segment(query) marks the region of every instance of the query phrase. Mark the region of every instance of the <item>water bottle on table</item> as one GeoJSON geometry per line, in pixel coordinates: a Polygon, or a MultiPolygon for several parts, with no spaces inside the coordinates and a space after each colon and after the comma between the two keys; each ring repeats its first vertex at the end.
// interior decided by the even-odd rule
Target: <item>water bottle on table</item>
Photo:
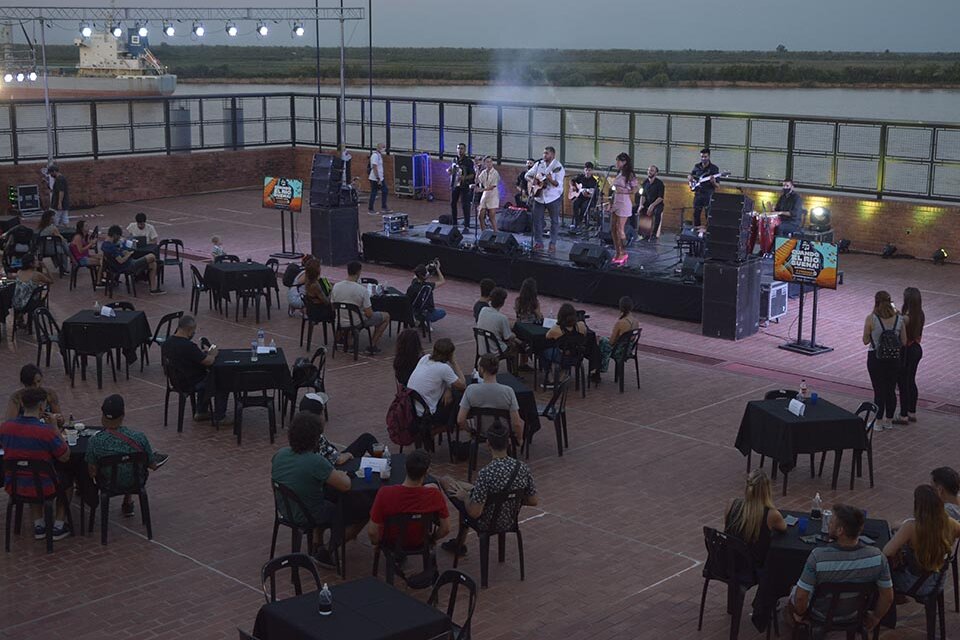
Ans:
{"type": "Polygon", "coordinates": [[[814,496],[811,507],[810,518],[813,519],[820,520],[822,517],[822,500],[818,491],[814,496]]]}
{"type": "Polygon", "coordinates": [[[265,333],[263,329],[259,328],[257,332],[257,345],[262,348],[265,344],[265,333]]]}
{"type": "Polygon", "coordinates": [[[318,612],[320,615],[327,616],[332,613],[332,594],[327,584],[324,583],[318,598],[318,612]]]}
{"type": "Polygon", "coordinates": [[[258,345],[256,340],[251,342],[251,362],[258,362],[258,356],[257,351],[258,345]]]}

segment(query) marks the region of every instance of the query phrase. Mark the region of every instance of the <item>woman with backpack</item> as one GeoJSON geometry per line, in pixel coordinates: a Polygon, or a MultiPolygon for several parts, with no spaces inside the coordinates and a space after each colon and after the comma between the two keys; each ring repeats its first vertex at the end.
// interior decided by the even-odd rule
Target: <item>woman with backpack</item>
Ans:
{"type": "Polygon", "coordinates": [[[893,428],[893,417],[897,402],[896,391],[903,347],[906,343],[906,323],[893,304],[889,292],[879,290],[875,295],[875,305],[871,314],[866,317],[862,338],[864,344],[868,346],[867,367],[874,393],[874,403],[879,407],[875,427],[876,432],[893,428]]]}
{"type": "Polygon", "coordinates": [[[923,352],[921,345],[921,341],[925,318],[922,307],[920,290],[914,287],[909,287],[904,290],[903,297],[902,315],[906,334],[906,340],[904,344],[902,364],[898,384],[900,400],[900,416],[892,422],[896,424],[906,424],[910,422],[916,422],[916,410],[918,398],[918,388],[916,382],[916,375],[923,352]]]}

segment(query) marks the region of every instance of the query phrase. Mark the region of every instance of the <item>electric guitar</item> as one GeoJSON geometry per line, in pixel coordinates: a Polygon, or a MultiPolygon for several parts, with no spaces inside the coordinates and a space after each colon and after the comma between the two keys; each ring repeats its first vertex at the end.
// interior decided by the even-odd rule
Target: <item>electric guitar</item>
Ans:
{"type": "MultiPolygon", "coordinates": [[[[536,197],[540,195],[544,189],[548,186],[546,182],[546,174],[540,172],[534,178],[528,179],[529,188],[528,190],[530,197],[536,197]]],[[[552,173],[558,173],[562,170],[562,166],[557,166],[549,172],[552,173]]]]}
{"type": "Polygon", "coordinates": [[[694,192],[703,184],[711,180],[711,178],[725,178],[732,174],[728,171],[724,171],[716,174],[705,175],[698,179],[692,179],[688,182],[691,191],[694,192]]]}

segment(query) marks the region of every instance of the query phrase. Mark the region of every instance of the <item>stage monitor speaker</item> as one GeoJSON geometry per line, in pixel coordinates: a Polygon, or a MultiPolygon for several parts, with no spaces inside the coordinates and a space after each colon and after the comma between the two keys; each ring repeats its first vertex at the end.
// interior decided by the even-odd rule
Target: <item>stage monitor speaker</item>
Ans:
{"type": "Polygon", "coordinates": [[[694,281],[703,282],[703,268],[704,258],[687,255],[684,258],[681,269],[681,275],[684,281],[694,281]]]}
{"type": "Polygon", "coordinates": [[[759,332],[760,287],[760,276],[761,268],[759,260],[752,260],[739,264],[732,264],[710,260],[704,263],[702,322],[702,335],[733,340],[742,339],[759,332]]]}
{"type": "Polygon", "coordinates": [[[581,242],[576,242],[573,246],[570,252],[570,259],[576,266],[586,268],[601,269],[605,267],[612,256],[609,250],[604,246],[597,244],[581,242]]]}
{"type": "Polygon", "coordinates": [[[430,223],[425,232],[425,236],[429,239],[432,244],[439,244],[455,248],[459,247],[463,237],[459,228],[451,225],[435,223],[430,223]]]}
{"type": "Polygon", "coordinates": [[[484,230],[477,243],[480,249],[488,253],[511,255],[520,251],[520,245],[512,233],[501,231],[484,230]]]}
{"type": "Polygon", "coordinates": [[[357,206],[330,208],[311,208],[311,253],[317,257],[323,265],[332,266],[342,265],[358,258],[358,245],[359,223],[358,210],[357,206]]]}

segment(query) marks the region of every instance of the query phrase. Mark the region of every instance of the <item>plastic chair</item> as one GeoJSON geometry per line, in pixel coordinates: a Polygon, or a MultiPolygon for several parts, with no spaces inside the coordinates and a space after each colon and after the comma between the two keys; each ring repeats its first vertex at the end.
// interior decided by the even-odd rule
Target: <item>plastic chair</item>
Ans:
{"type": "Polygon", "coordinates": [[[40,367],[41,356],[44,346],[46,350],[46,367],[50,368],[52,344],[56,343],[64,365],[65,372],[69,375],[69,356],[60,342],[60,327],[47,307],[38,307],[33,312],[32,316],[35,329],[35,338],[37,342],[37,366],[40,367]]]}
{"type": "Polygon", "coordinates": [[[451,588],[445,614],[451,621],[452,629],[451,640],[469,640],[471,632],[472,617],[474,613],[477,599],[477,589],[475,581],[465,574],[457,570],[450,569],[443,572],[434,585],[427,602],[429,606],[438,607],[440,590],[449,584],[451,588]],[[454,624],[454,615],[457,602],[458,590],[461,586],[469,591],[468,610],[465,621],[460,625],[454,624]]]}
{"type": "MultiPolygon", "coordinates": [[[[317,392],[326,393],[325,382],[326,347],[319,347],[315,352],[306,366],[300,366],[294,365],[291,372],[291,384],[281,393],[281,413],[282,417],[281,425],[286,414],[286,406],[290,406],[290,420],[294,417],[297,405],[298,394],[300,389],[312,389],[317,392]]],[[[328,419],[327,407],[325,402],[324,407],[324,417],[328,419]]]]}
{"type": "Polygon", "coordinates": [[[576,389],[581,391],[582,398],[586,398],[586,388],[589,381],[582,362],[586,359],[586,349],[585,336],[575,330],[564,334],[557,338],[555,347],[559,350],[559,362],[554,363],[554,380],[558,380],[560,371],[566,373],[572,370],[576,389]]]}
{"type": "Polygon", "coordinates": [[[302,348],[304,341],[304,329],[307,328],[307,337],[306,348],[309,352],[311,348],[314,326],[318,325],[322,325],[323,331],[323,341],[324,345],[328,345],[328,338],[327,329],[328,325],[336,337],[336,318],[331,305],[321,305],[308,301],[304,298],[304,313],[301,320],[300,339],[300,345],[302,348]]]}
{"type": "Polygon", "coordinates": [[[164,426],[168,425],[168,416],[169,398],[171,393],[177,393],[178,397],[178,417],[177,432],[182,434],[183,428],[183,422],[186,402],[188,398],[191,406],[191,415],[196,412],[197,393],[193,387],[182,387],[177,372],[168,359],[162,357],[162,367],[166,380],[166,384],[164,408],[164,426]]]}
{"type": "MultiPolygon", "coordinates": [[[[437,423],[425,400],[416,390],[407,388],[414,411],[415,421],[413,427],[415,433],[414,449],[423,448],[432,452],[434,449],[433,436],[441,436],[445,432],[450,433],[451,425],[437,423]]],[[[448,436],[448,445],[450,445],[450,458],[453,463],[452,442],[448,436]]],[[[403,453],[403,446],[399,447],[399,452],[403,453]]]]}
{"type": "Polygon", "coordinates": [[[172,328],[172,322],[181,318],[185,313],[181,311],[177,311],[163,316],[157,324],[152,337],[142,344],[140,348],[140,354],[141,362],[140,371],[143,371],[144,362],[149,363],[149,348],[154,344],[161,348],[174,330],[172,328]]]}
{"type": "MultiPolygon", "coordinates": [[[[495,420],[499,420],[509,428],[511,435],[510,442],[515,455],[515,448],[513,444],[513,439],[510,411],[503,409],[472,407],[468,413],[468,419],[474,419],[474,427],[468,431],[471,437],[468,461],[468,482],[472,481],[472,473],[478,466],[479,449],[481,442],[486,442],[482,422],[482,417],[490,417],[495,420]]],[[[457,439],[459,443],[459,427],[458,425],[457,439]]]]}
{"type": "MultiPolygon", "coordinates": [[[[311,557],[314,553],[313,531],[326,527],[332,530],[340,543],[335,550],[335,557],[338,570],[345,578],[346,542],[342,517],[334,517],[326,521],[317,521],[298,495],[291,489],[282,483],[271,480],[274,499],[274,523],[271,543],[270,558],[274,558],[279,527],[284,526],[291,529],[291,551],[298,554],[302,547],[302,540],[305,535],[307,542],[307,552],[311,557]],[[299,523],[288,516],[294,513],[294,506],[305,519],[299,523]]],[[[295,575],[295,586],[299,579],[295,575]]],[[[331,505],[330,513],[334,512],[331,505]]]]}
{"type": "Polygon", "coordinates": [[[241,273],[240,278],[242,282],[236,293],[235,310],[235,322],[238,322],[240,307],[242,302],[244,319],[247,314],[248,303],[254,304],[255,312],[255,318],[258,325],[260,321],[260,298],[263,297],[266,301],[266,311],[267,319],[270,319],[270,306],[269,290],[258,285],[254,285],[252,275],[248,273],[241,273]]]}
{"type": "Polygon", "coordinates": [[[237,444],[241,445],[243,409],[258,407],[267,409],[269,422],[269,434],[270,444],[274,443],[276,431],[276,411],[275,398],[273,392],[277,385],[277,383],[272,372],[260,370],[242,371],[237,374],[234,390],[234,431],[237,438],[237,444]],[[261,392],[254,396],[253,392],[261,392]]]}
{"type": "Polygon", "coordinates": [[[638,391],[640,388],[640,381],[639,366],[637,350],[642,328],[636,328],[620,336],[613,348],[615,353],[619,347],[623,349],[623,353],[622,357],[614,359],[615,367],[615,381],[619,381],[619,389],[620,393],[624,393],[625,371],[625,362],[632,360],[635,364],[638,391]]]}
{"type": "Polygon", "coordinates": [[[952,552],[944,555],[944,561],[937,575],[933,590],[928,595],[918,596],[917,592],[934,572],[925,572],[916,579],[914,583],[903,595],[912,599],[917,603],[924,605],[926,621],[926,635],[928,640],[936,640],[937,636],[936,631],[939,622],[940,639],[946,638],[945,627],[945,605],[943,589],[943,583],[951,564],[952,552]]]}
{"type": "MultiPolygon", "coordinates": [[[[101,545],[106,545],[109,516],[109,498],[131,494],[138,495],[140,506],[142,523],[146,529],[148,539],[152,541],[152,523],[149,506],[149,502],[145,487],[148,473],[148,458],[144,451],[134,452],[107,456],[100,459],[97,470],[96,484],[99,494],[99,504],[101,512],[101,545]],[[129,465],[133,481],[133,486],[121,486],[119,482],[119,472],[121,465],[129,465]]],[[[91,508],[88,528],[92,533],[96,510],[96,503],[91,508]]]]}
{"type": "Polygon", "coordinates": [[[816,585],[815,597],[820,601],[824,598],[828,599],[827,612],[823,622],[808,618],[795,624],[792,637],[796,640],[801,638],[800,629],[805,628],[807,632],[806,637],[826,638],[829,633],[836,631],[846,632],[848,639],[858,635],[864,640],[869,636],[865,626],[868,610],[877,595],[876,585],[872,583],[824,583],[816,585]],[[837,608],[842,600],[845,608],[851,608],[851,599],[856,603],[856,617],[846,623],[833,620],[837,608]]]}
{"type": "Polygon", "coordinates": [[[170,266],[178,266],[181,280],[181,286],[185,288],[185,283],[183,267],[183,259],[184,243],[179,239],[163,239],[158,244],[159,264],[160,268],[158,272],[160,284],[164,283],[164,277],[165,267],[170,266]],[[174,255],[171,256],[171,250],[174,255]]]}
{"type": "Polygon", "coordinates": [[[95,291],[98,285],[97,280],[98,265],[91,264],[81,265],[74,257],[72,253],[68,253],[71,267],[70,274],[69,289],[72,290],[76,288],[79,271],[85,267],[90,273],[92,287],[95,291]]]}
{"type": "Polygon", "coordinates": [[[114,358],[113,351],[109,348],[103,351],[89,351],[79,346],[74,348],[74,351],[70,367],[71,388],[75,387],[75,379],[78,366],[81,371],[81,379],[86,381],[86,373],[87,357],[93,357],[96,361],[97,381],[98,389],[102,389],[103,371],[103,359],[105,355],[115,384],[117,380],[116,373],[116,363],[114,358]]]}
{"type": "MultiPolygon", "coordinates": [[[[270,258],[264,263],[274,271],[274,283],[272,288],[274,289],[276,296],[277,308],[280,309],[279,288],[276,284],[276,279],[280,278],[279,269],[280,264],[278,258],[270,258]]],[[[269,296],[268,301],[269,303],[269,296]]]]}
{"type": "Polygon", "coordinates": [[[136,311],[135,306],[133,303],[125,301],[117,301],[113,302],[110,302],[104,305],[105,306],[115,310],[124,311],[136,311]]]}
{"type": "MultiPolygon", "coordinates": [[[[498,543],[498,563],[505,562],[505,545],[507,532],[516,535],[521,582],[525,579],[525,571],[522,536],[519,526],[519,514],[522,507],[523,496],[520,489],[512,489],[489,495],[480,518],[475,520],[466,518],[462,512],[460,514],[458,539],[463,539],[464,527],[472,529],[477,533],[480,547],[481,588],[487,588],[488,584],[490,538],[496,535],[498,543]],[[508,509],[508,526],[502,529],[494,527],[504,509],[508,509]],[[484,522],[488,523],[489,527],[480,525],[484,522]]],[[[457,567],[460,555],[454,554],[453,567],[457,567]]]]}
{"type": "Polygon", "coordinates": [[[428,283],[421,286],[419,291],[411,306],[413,317],[418,326],[421,330],[423,336],[427,338],[429,342],[432,342],[432,327],[430,321],[426,316],[426,306],[430,300],[434,289],[433,285],[428,283]]]}
{"type": "Polygon", "coordinates": [[[477,369],[480,357],[485,354],[496,354],[499,361],[507,360],[508,370],[511,373],[515,373],[511,356],[507,351],[503,349],[497,336],[492,332],[475,326],[473,329],[476,350],[475,352],[474,369],[477,369]],[[481,341],[484,346],[481,348],[481,341]]]}
{"type": "MultiPolygon", "coordinates": [[[[190,265],[192,278],[191,301],[189,309],[194,314],[199,313],[199,303],[202,292],[206,292],[208,296],[209,307],[212,311],[213,305],[213,292],[207,286],[202,276],[196,266],[190,265]]],[[[218,310],[219,308],[219,300],[218,302],[218,310]]]]}
{"type": "MultiPolygon", "coordinates": [[[[852,454],[850,480],[850,490],[854,489],[855,476],[862,477],[862,455],[865,451],[867,455],[870,487],[874,488],[873,457],[872,441],[874,433],[874,428],[879,408],[871,402],[863,402],[855,412],[863,421],[867,439],[867,447],[863,450],[854,450],[852,454]]],[[[819,476],[822,476],[827,452],[822,452],[819,467],[819,476]]],[[[834,461],[835,465],[839,464],[840,452],[836,452],[834,461]]]]}
{"type": "Polygon", "coordinates": [[[43,284],[35,287],[30,296],[25,306],[19,311],[14,308],[14,316],[12,333],[12,337],[16,337],[19,325],[26,325],[28,334],[32,332],[33,328],[33,324],[29,322],[34,310],[43,307],[48,307],[49,285],[43,284]]]}
{"type": "MultiPolygon", "coordinates": [[[[565,409],[570,378],[567,377],[554,386],[553,394],[548,404],[538,407],[538,414],[554,423],[557,445],[558,456],[562,457],[564,449],[569,447],[567,428],[567,417],[565,409]]],[[[532,441],[532,433],[525,435],[526,457],[529,458],[532,441]]]]}
{"type": "MultiPolygon", "coordinates": [[[[364,325],[362,312],[358,306],[350,303],[334,302],[333,306],[336,325],[336,336],[344,335],[344,353],[348,350],[347,338],[352,336],[353,344],[354,361],[358,360],[359,354],[359,338],[361,330],[366,330],[368,336],[369,344],[373,344],[371,327],[364,325]]],[[[337,340],[335,340],[332,354],[334,358],[337,350],[337,340]]]]}
{"type": "Polygon", "coordinates": [[[316,566],[312,558],[308,555],[300,553],[295,553],[270,559],[261,569],[261,584],[264,597],[267,603],[276,602],[276,572],[289,567],[296,577],[294,581],[296,595],[301,595],[302,591],[299,582],[299,569],[305,569],[313,576],[319,592],[321,588],[321,580],[316,566]],[[267,585],[269,580],[270,589],[268,594],[267,585]]]}
{"type": "Polygon", "coordinates": [[[385,559],[385,579],[388,584],[393,585],[395,575],[401,575],[408,587],[415,589],[431,586],[435,581],[437,573],[433,533],[439,525],[439,515],[435,512],[430,513],[399,513],[386,518],[384,524],[380,542],[375,548],[372,575],[377,577],[381,552],[385,559]],[[407,576],[403,564],[406,557],[421,555],[423,562],[423,572],[415,576],[407,576]],[[408,540],[412,523],[421,533],[421,540],[408,540]],[[387,541],[387,533],[395,533],[391,540],[387,541]],[[425,577],[429,577],[429,583],[425,584],[425,577]]]}
{"type": "MultiPolygon", "coordinates": [[[[46,537],[46,553],[53,553],[54,500],[66,501],[63,489],[59,483],[57,474],[53,464],[47,461],[19,459],[7,456],[3,461],[4,475],[12,474],[12,486],[8,485],[9,497],[6,512],[5,551],[10,553],[11,526],[19,536],[21,531],[24,504],[41,504],[43,508],[46,537]],[[51,479],[55,490],[52,496],[44,497],[41,474],[51,479]],[[20,489],[24,486],[32,485],[34,495],[24,495],[20,489]],[[24,478],[19,474],[27,474],[29,479],[24,478]]],[[[75,531],[69,507],[65,509],[67,522],[73,536],[75,531]]]]}
{"type": "Polygon", "coordinates": [[[119,282],[121,275],[124,279],[127,293],[137,297],[136,281],[138,276],[148,268],[144,265],[135,271],[123,270],[122,266],[113,258],[104,254],[104,272],[107,276],[106,283],[106,290],[110,298],[113,298],[114,291],[119,282]]]}
{"type": "Polygon", "coordinates": [[[707,590],[711,580],[719,581],[727,585],[728,592],[727,601],[727,612],[732,615],[730,634],[731,640],[738,637],[745,595],[747,591],[758,583],[758,579],[755,564],[746,544],[736,537],[705,526],[703,528],[705,545],[708,554],[702,573],[704,580],[699,612],[698,631],[702,629],[703,617],[707,590]]]}
{"type": "Polygon", "coordinates": [[[45,258],[51,258],[53,263],[57,267],[61,277],[67,272],[66,266],[67,262],[66,258],[69,253],[64,246],[64,240],[56,236],[49,235],[47,236],[38,236],[36,244],[36,251],[38,259],[42,261],[45,258]]]}

